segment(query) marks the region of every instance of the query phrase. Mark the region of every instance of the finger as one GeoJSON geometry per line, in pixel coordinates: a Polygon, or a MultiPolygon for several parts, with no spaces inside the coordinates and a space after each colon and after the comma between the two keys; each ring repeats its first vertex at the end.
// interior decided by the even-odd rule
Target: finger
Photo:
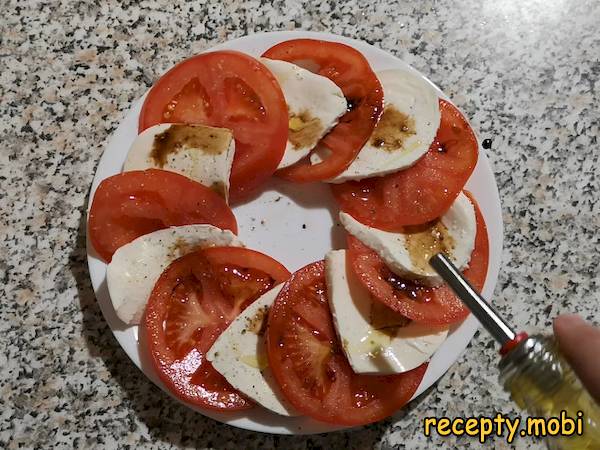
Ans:
{"type": "Polygon", "coordinates": [[[559,344],[559,348],[573,368],[575,372],[595,400],[600,403],[600,359],[598,356],[600,353],[600,329],[592,326],[584,321],[580,316],[573,314],[558,316],[554,321],[554,332],[559,344]]]}

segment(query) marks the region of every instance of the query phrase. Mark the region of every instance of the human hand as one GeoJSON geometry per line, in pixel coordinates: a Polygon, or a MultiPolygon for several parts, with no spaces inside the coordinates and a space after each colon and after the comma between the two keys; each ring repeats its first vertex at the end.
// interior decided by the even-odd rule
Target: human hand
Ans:
{"type": "Polygon", "coordinates": [[[592,397],[600,404],[600,328],[595,327],[585,321],[579,316],[575,314],[560,315],[554,320],[553,329],[561,351],[592,397]]]}

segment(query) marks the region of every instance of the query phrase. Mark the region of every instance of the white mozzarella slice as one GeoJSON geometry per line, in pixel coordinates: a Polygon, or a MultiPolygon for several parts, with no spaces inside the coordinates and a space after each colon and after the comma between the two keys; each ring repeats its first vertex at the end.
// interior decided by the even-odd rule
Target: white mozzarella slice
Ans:
{"type": "MultiPolygon", "coordinates": [[[[372,135],[356,158],[344,172],[329,181],[335,183],[385,175],[411,166],[426,153],[434,139],[440,124],[440,113],[438,97],[433,87],[419,76],[404,70],[387,70],[376,73],[383,87],[385,104],[383,113],[372,135]]],[[[327,157],[327,149],[320,149],[311,155],[311,162],[315,164],[327,157]]]]}
{"type": "Polygon", "coordinates": [[[197,249],[215,246],[243,246],[237,238],[230,230],[222,230],[209,224],[201,224],[172,227],[156,231],[142,236],[119,248],[114,254],[107,268],[107,284],[111,300],[118,317],[127,324],[138,324],[143,314],[149,296],[162,272],[176,259],[197,249]]]}
{"type": "Polygon", "coordinates": [[[235,143],[231,130],[200,125],[172,124],[159,124],[146,129],[136,138],[129,151],[123,170],[127,171],[154,168],[172,171],[186,176],[212,189],[228,200],[229,182],[231,168],[235,151],[235,143]]]}
{"type": "Polygon", "coordinates": [[[412,322],[376,301],[372,297],[346,263],[346,250],[329,251],[325,259],[328,297],[335,327],[345,354],[352,368],[356,373],[377,374],[390,374],[406,372],[415,368],[428,360],[447,337],[448,327],[432,327],[412,322]]]}
{"type": "Polygon", "coordinates": [[[295,416],[299,415],[282,395],[269,367],[268,362],[264,332],[269,310],[283,286],[283,284],[275,287],[263,295],[244,310],[216,340],[207,354],[207,358],[232,386],[262,406],[278,414],[288,416],[295,416]]]}
{"type": "Polygon", "coordinates": [[[417,280],[429,286],[436,286],[441,284],[442,280],[429,264],[429,258],[439,252],[444,252],[460,270],[467,268],[474,248],[477,228],[474,207],[466,195],[461,192],[448,211],[439,219],[425,226],[406,227],[405,232],[389,232],[370,227],[358,221],[348,214],[340,212],[340,220],[346,231],[355,237],[368,247],[375,251],[384,261],[390,270],[404,278],[417,280]]]}
{"type": "Polygon", "coordinates": [[[278,81],[284,95],[288,107],[289,121],[289,135],[284,156],[280,163],[279,168],[288,167],[308,155],[322,137],[337,124],[338,120],[347,110],[347,104],[343,92],[337,85],[327,78],[288,62],[261,58],[261,62],[269,69],[278,81]]]}

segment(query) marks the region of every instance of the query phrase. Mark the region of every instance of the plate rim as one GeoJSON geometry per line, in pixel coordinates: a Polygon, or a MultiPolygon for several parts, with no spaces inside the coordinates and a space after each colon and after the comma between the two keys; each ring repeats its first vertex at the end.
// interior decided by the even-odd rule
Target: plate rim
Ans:
{"type": "MultiPolygon", "coordinates": [[[[276,434],[300,435],[320,433],[355,428],[324,423],[305,418],[286,418],[259,407],[243,413],[225,413],[201,409],[183,402],[169,392],[152,371],[144,367],[140,353],[132,354],[130,344],[118,328],[111,325],[119,322],[112,307],[105,280],[106,265],[97,256],[91,244],[87,228],[89,211],[94,194],[100,182],[110,175],[98,176],[102,169],[108,162],[110,148],[115,147],[124,131],[123,124],[134,116],[136,120],[143,100],[150,89],[149,87],[144,95],[132,102],[130,108],[123,113],[117,127],[106,142],[102,155],[97,165],[89,192],[86,214],[86,245],[88,269],[96,298],[105,319],[120,346],[134,364],[149,379],[170,396],[192,410],[225,424],[248,430],[276,434]],[[293,427],[283,424],[288,421],[301,422],[293,427]],[[100,281],[98,271],[103,264],[104,270],[100,281]],[[253,413],[258,410],[258,421],[253,413]]],[[[477,131],[473,129],[477,138],[479,149],[479,157],[474,173],[483,172],[475,181],[471,176],[466,187],[471,183],[486,191],[486,198],[490,197],[491,202],[484,204],[479,202],[488,227],[488,239],[490,247],[490,255],[489,266],[483,290],[484,297],[490,298],[496,285],[501,262],[503,243],[503,231],[502,210],[498,188],[490,163],[481,145],[477,131]],[[496,239],[491,238],[493,228],[496,239]]],[[[311,38],[345,43],[361,51],[369,62],[376,56],[392,61],[392,65],[410,71],[426,81],[435,89],[439,96],[451,102],[450,98],[426,76],[396,56],[366,42],[345,36],[322,32],[306,31],[276,31],[255,33],[217,44],[199,53],[241,47],[255,41],[269,41],[269,46],[282,41],[297,38],[311,38]]],[[[451,333],[440,348],[450,346],[456,350],[453,356],[438,364],[431,364],[438,361],[434,356],[419,387],[409,402],[414,400],[435,384],[462,356],[479,327],[478,322],[471,313],[458,327],[460,333],[451,333]]],[[[136,342],[138,332],[134,331],[136,342]]]]}

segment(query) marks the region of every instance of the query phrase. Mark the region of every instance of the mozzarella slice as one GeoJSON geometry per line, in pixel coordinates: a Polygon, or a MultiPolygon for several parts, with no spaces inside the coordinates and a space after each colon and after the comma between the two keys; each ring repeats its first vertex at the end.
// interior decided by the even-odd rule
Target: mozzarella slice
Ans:
{"type": "MultiPolygon", "coordinates": [[[[329,181],[335,183],[389,174],[411,166],[426,153],[434,139],[440,124],[440,111],[437,93],[431,85],[419,76],[404,70],[387,70],[376,73],[383,87],[385,103],[383,114],[372,135],[356,158],[344,172],[329,181]]],[[[327,149],[322,148],[311,154],[311,163],[318,163],[326,157],[327,149]]]]}
{"type": "Polygon", "coordinates": [[[288,140],[284,156],[280,163],[279,168],[288,167],[308,155],[322,137],[337,124],[339,117],[346,113],[347,105],[344,94],[338,86],[327,78],[288,62],[261,58],[261,62],[269,69],[278,81],[284,95],[288,107],[289,121],[289,131],[288,140]]]}
{"type": "Polygon", "coordinates": [[[345,354],[352,368],[356,373],[377,374],[394,374],[412,370],[428,360],[446,338],[448,331],[447,327],[436,328],[412,322],[376,301],[372,300],[371,296],[346,263],[346,250],[330,251],[325,258],[328,297],[335,327],[345,354]]]}
{"type": "Polygon", "coordinates": [[[264,332],[269,309],[284,285],[280,284],[263,295],[244,310],[216,340],[207,354],[207,358],[218,372],[222,374],[232,386],[266,408],[278,414],[288,416],[295,416],[299,415],[280,393],[278,386],[268,366],[268,362],[264,332]]]}
{"type": "Polygon", "coordinates": [[[364,244],[373,250],[383,259],[390,270],[403,278],[415,279],[429,286],[436,286],[442,284],[442,280],[429,264],[429,258],[439,252],[444,252],[460,270],[467,268],[474,248],[477,228],[474,208],[467,196],[461,192],[448,211],[438,220],[422,226],[405,227],[405,232],[389,232],[370,227],[358,221],[348,214],[340,212],[340,220],[345,229],[364,244]]]}
{"type": "Polygon", "coordinates": [[[201,224],[172,227],[144,235],[119,248],[114,254],[107,268],[107,284],[111,300],[118,317],[127,324],[138,324],[143,314],[148,299],[158,278],[171,262],[180,257],[197,249],[215,246],[243,246],[230,230],[222,230],[211,225],[201,224]]]}
{"type": "Polygon", "coordinates": [[[186,176],[212,189],[221,195],[227,200],[228,196],[230,172],[235,151],[235,143],[231,130],[200,125],[172,124],[160,124],[148,128],[138,135],[130,149],[123,168],[124,171],[140,170],[155,168],[172,171],[186,176]]]}

